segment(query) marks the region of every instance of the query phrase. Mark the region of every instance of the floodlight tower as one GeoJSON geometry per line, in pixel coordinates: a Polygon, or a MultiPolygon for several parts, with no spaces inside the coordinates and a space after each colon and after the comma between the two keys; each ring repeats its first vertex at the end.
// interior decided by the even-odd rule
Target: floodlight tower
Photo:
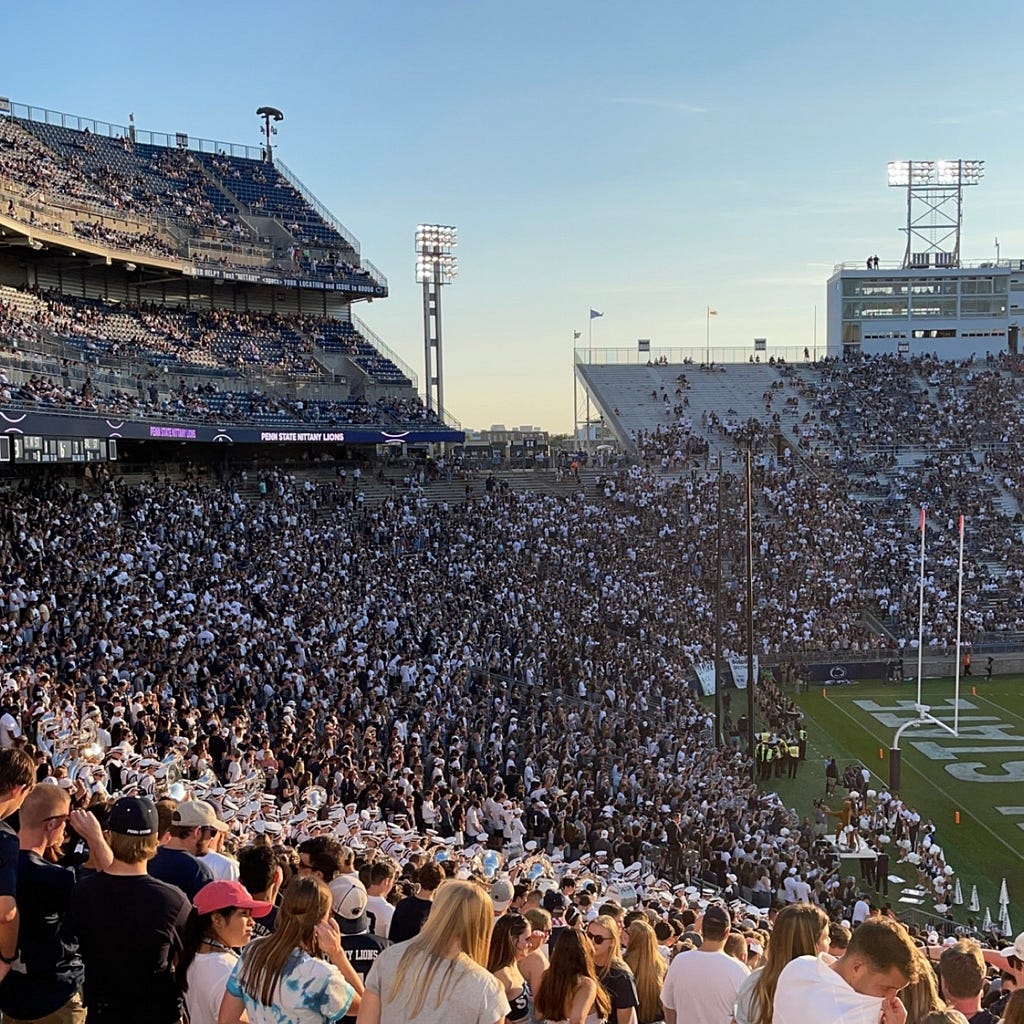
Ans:
{"type": "Polygon", "coordinates": [[[428,411],[436,411],[443,420],[444,412],[441,300],[441,286],[452,283],[458,272],[458,261],[453,251],[457,244],[457,227],[443,225],[419,224],[416,230],[416,280],[423,285],[424,345],[426,392],[425,404],[428,411]]]}
{"type": "Polygon", "coordinates": [[[927,161],[901,160],[888,162],[888,186],[905,188],[907,192],[907,224],[903,230],[907,237],[903,268],[960,268],[960,246],[964,187],[979,184],[984,172],[984,161],[956,159],[927,161]]]}

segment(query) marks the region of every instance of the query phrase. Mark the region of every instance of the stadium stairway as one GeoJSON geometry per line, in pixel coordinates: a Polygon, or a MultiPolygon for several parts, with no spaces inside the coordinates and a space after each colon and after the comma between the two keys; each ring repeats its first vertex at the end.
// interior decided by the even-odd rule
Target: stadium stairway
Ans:
{"type": "Polygon", "coordinates": [[[677,424],[679,418],[666,405],[673,407],[687,399],[688,406],[684,415],[693,421],[693,432],[707,436],[713,453],[729,455],[734,447],[727,435],[716,431],[702,431],[700,426],[702,413],[714,414],[723,422],[740,424],[751,418],[762,419],[764,415],[763,393],[778,379],[774,368],[764,365],[730,364],[725,372],[703,370],[699,367],[680,364],[649,366],[628,364],[590,365],[580,364],[578,368],[585,386],[607,421],[616,431],[625,447],[633,449],[633,438],[642,431],[650,432],[677,424]],[[689,386],[676,395],[681,374],[685,376],[689,386]]]}

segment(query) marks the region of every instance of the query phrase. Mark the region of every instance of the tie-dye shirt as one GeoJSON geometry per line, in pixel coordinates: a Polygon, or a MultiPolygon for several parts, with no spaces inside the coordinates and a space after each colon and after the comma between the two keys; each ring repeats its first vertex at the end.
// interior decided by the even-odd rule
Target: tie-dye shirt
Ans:
{"type": "Polygon", "coordinates": [[[246,957],[244,952],[227,981],[227,992],[243,1000],[250,1024],[332,1024],[343,1017],[351,1004],[354,996],[354,990],[332,964],[312,957],[303,951],[295,950],[288,959],[278,985],[272,1005],[262,1005],[242,989],[240,980],[246,957]]]}

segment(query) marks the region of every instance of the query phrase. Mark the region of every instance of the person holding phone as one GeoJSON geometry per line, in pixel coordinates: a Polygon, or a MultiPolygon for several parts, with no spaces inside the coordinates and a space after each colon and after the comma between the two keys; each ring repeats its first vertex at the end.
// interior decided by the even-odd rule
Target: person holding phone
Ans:
{"type": "Polygon", "coordinates": [[[309,876],[294,879],[285,891],[273,934],[247,945],[231,973],[218,1017],[218,1024],[240,1024],[244,1012],[250,1024],[309,1024],[318,1020],[328,1024],[357,1009],[364,986],[342,949],[340,928],[331,915],[332,901],[330,890],[317,878],[309,876]]]}

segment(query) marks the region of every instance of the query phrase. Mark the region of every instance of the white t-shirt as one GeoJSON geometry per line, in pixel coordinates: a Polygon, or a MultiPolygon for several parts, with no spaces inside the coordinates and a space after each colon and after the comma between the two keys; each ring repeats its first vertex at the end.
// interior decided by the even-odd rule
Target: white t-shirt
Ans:
{"type": "Polygon", "coordinates": [[[372,915],[374,920],[373,933],[383,938],[388,938],[391,922],[394,912],[394,906],[380,895],[369,895],[367,901],[367,912],[372,915]]]}
{"type": "Polygon", "coordinates": [[[185,994],[190,1024],[216,1024],[227,981],[238,958],[234,953],[224,952],[198,953],[187,971],[188,988],[185,994]]]}
{"type": "Polygon", "coordinates": [[[22,731],[18,720],[8,712],[3,715],[0,719],[0,748],[7,749],[13,746],[15,740],[22,736],[22,731]]]}
{"type": "Polygon", "coordinates": [[[878,1024],[883,1000],[879,997],[866,996],[854,991],[830,965],[835,960],[825,953],[818,956],[802,956],[795,959],[784,968],[779,977],[775,995],[773,1024],[806,1024],[811,1021],[826,1024],[878,1024]]]}
{"type": "Polygon", "coordinates": [[[870,915],[870,905],[865,899],[861,898],[855,904],[852,914],[852,921],[854,925],[862,923],[870,915]]]}
{"type": "Polygon", "coordinates": [[[233,881],[239,881],[239,867],[237,861],[215,851],[210,851],[200,858],[202,864],[206,865],[213,875],[214,880],[233,881]]]}
{"type": "Polygon", "coordinates": [[[748,967],[722,951],[707,952],[697,949],[678,954],[668,968],[661,992],[661,1001],[665,1008],[676,1011],[679,1021],[688,1024],[728,1024],[731,1018],[738,989],[749,974],[748,967]]]}

